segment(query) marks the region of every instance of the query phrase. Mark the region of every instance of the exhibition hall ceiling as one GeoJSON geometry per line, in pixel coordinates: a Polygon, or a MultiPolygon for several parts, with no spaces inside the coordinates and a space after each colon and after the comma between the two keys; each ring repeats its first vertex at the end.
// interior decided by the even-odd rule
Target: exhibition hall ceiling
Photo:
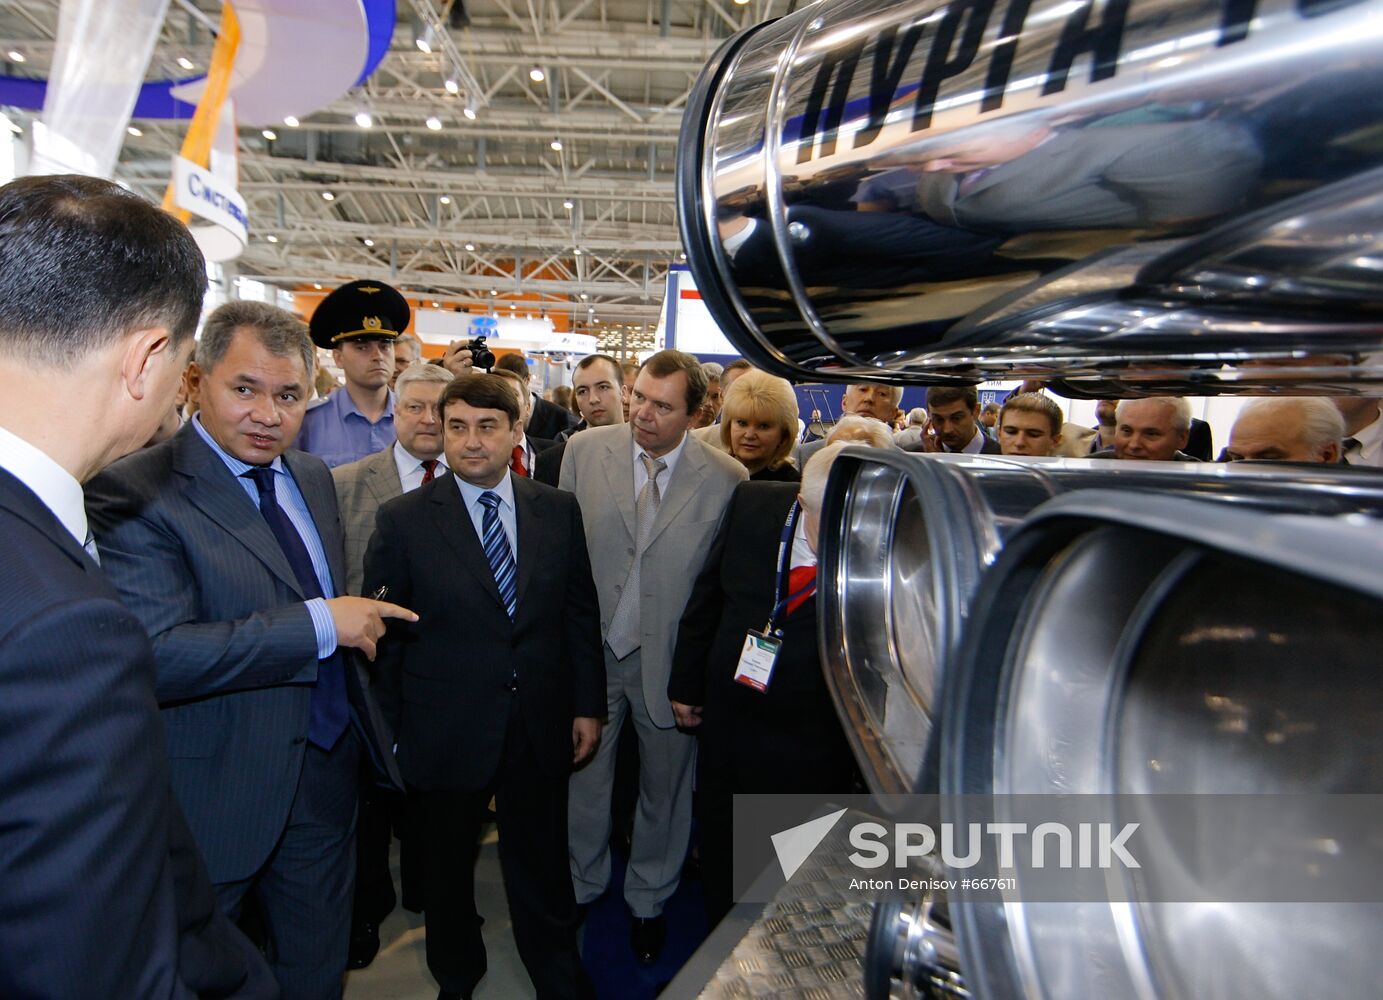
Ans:
{"type": "MultiPolygon", "coordinates": [[[[237,263],[239,274],[286,287],[306,287],[368,276],[391,281],[443,304],[563,312],[610,343],[652,335],[668,268],[682,252],[674,212],[675,150],[682,112],[697,74],[719,43],[744,26],[785,13],[794,0],[546,0],[400,0],[390,52],[367,81],[300,122],[239,127],[240,188],[249,205],[253,239],[237,263]]],[[[173,0],[147,75],[150,80],[187,78],[207,68],[221,7],[216,0],[173,0]]],[[[0,9],[0,73],[46,78],[57,27],[59,0],[5,0],[0,9]]],[[[186,129],[185,121],[134,120],[115,177],[149,196],[160,198],[186,129]]]]}

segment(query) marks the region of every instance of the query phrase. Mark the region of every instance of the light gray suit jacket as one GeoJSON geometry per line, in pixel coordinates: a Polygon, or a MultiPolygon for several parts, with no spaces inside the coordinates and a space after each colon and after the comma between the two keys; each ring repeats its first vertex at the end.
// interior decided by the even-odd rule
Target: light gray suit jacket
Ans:
{"type": "MultiPolygon", "coordinates": [[[[649,540],[640,556],[640,601],[642,686],[646,707],[654,723],[662,729],[676,725],[667,694],[677,626],[734,488],[748,477],[742,464],[690,436],[664,493],[649,540]]],[[[636,521],[633,459],[630,424],[591,428],[569,438],[560,474],[560,488],[575,493],[580,504],[599,601],[602,638],[606,633],[635,556],[636,521]]]]}
{"type": "Polygon", "coordinates": [[[331,471],[339,507],[344,535],[346,575],[345,593],[360,596],[363,584],[363,562],[370,538],[374,531],[378,509],[386,502],[401,495],[403,491],[392,446],[352,463],[336,467],[331,471]]]}

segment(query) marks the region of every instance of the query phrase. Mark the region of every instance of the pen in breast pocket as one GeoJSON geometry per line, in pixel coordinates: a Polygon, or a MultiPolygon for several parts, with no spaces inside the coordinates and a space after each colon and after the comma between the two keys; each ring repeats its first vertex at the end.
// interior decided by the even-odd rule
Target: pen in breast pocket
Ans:
{"type": "Polygon", "coordinates": [[[371,599],[378,601],[382,601],[388,593],[389,589],[387,585],[379,587],[371,596],[371,599]]]}

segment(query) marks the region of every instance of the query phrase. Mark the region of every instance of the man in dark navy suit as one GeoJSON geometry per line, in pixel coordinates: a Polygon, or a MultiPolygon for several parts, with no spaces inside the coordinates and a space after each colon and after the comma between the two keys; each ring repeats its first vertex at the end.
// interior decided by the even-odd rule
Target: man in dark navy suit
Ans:
{"type": "Polygon", "coordinates": [[[511,452],[521,436],[518,396],[499,375],[460,375],[440,397],[448,473],[382,506],[365,559],[365,587],[386,587],[421,615],[418,625],[393,625],[379,650],[380,698],[399,738],[399,766],[422,798],[427,880],[425,901],[427,961],[445,1000],[469,997],[486,970],[486,955],[474,904],[474,869],[480,825],[493,794],[500,828],[500,861],[518,950],[541,1000],[594,996],[576,947],[577,909],[568,867],[567,810],[569,776],[597,746],[607,699],[596,597],[579,506],[574,496],[511,472],[511,452]]]}
{"type": "Polygon", "coordinates": [[[206,871],[171,793],[149,638],[103,575],[87,525],[81,482],[149,440],[170,410],[190,351],[206,283],[203,258],[185,227],[143,200],[102,179],[57,176],[24,178],[0,188],[0,441],[0,720],[0,996],[138,998],[274,995],[263,961],[217,909],[206,871]]]}
{"type": "Polygon", "coordinates": [[[343,536],[331,476],[321,459],[289,449],[302,420],[316,358],[304,324],[283,310],[255,302],[232,302],[213,312],[204,325],[191,378],[198,390],[200,412],[173,438],[115,464],[90,484],[88,506],[109,574],[153,641],[174,789],[202,851],[223,909],[235,917],[247,893],[254,891],[266,921],[271,966],[285,998],[339,998],[346,957],[354,871],[354,832],[359,754],[366,751],[384,770],[393,766],[388,744],[348,646],[372,656],[386,616],[413,616],[400,607],[359,597],[336,597],[345,583],[343,536]]]}

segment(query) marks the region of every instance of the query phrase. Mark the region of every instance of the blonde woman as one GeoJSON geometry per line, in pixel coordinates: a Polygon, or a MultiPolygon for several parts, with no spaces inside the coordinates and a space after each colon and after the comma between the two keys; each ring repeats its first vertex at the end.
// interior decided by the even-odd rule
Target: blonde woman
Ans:
{"type": "Polygon", "coordinates": [[[752,369],[736,379],[724,397],[721,415],[720,431],[722,444],[749,472],[751,481],[798,482],[801,474],[789,457],[796,440],[798,424],[798,404],[791,386],[786,380],[752,369]]]}

